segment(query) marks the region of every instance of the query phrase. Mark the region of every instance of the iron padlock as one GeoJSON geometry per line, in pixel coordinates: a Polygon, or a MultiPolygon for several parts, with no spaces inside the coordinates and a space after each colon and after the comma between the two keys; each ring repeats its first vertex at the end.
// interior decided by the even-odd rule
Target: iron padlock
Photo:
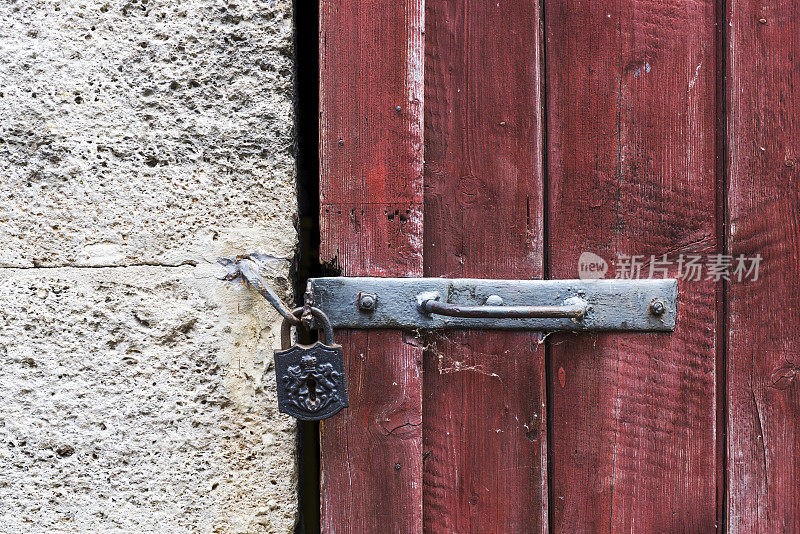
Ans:
{"type": "MultiPolygon", "coordinates": [[[[291,344],[291,325],[286,318],[282,324],[281,331],[282,349],[274,353],[279,410],[300,420],[321,420],[332,416],[348,405],[348,400],[342,347],[334,343],[333,329],[327,316],[319,309],[312,307],[310,311],[323,332],[323,341],[318,341],[311,345],[291,344]]],[[[296,316],[304,310],[298,307],[292,313],[296,316]]]]}

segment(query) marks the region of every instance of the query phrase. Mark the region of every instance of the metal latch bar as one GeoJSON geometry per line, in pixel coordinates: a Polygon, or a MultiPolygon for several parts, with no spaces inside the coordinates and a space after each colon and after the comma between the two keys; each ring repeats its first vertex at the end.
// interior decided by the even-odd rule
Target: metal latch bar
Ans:
{"type": "Polygon", "coordinates": [[[419,307],[424,313],[466,318],[571,318],[580,319],[587,313],[588,303],[582,299],[576,299],[577,302],[560,306],[510,306],[494,305],[470,306],[438,302],[435,298],[423,299],[419,307]]]}
{"type": "Polygon", "coordinates": [[[591,331],[673,331],[677,316],[677,283],[676,279],[614,280],[503,280],[424,278],[332,277],[311,279],[314,304],[329,317],[334,328],[341,329],[507,329],[591,331]]]}

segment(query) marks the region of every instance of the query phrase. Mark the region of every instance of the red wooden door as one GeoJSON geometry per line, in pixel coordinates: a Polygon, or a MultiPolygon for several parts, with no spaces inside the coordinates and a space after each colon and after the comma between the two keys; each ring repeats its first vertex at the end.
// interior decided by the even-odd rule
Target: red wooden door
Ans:
{"type": "Polygon", "coordinates": [[[620,0],[322,0],[320,6],[320,122],[322,259],[340,269],[343,276],[425,276],[523,279],[576,277],[579,258],[588,251],[609,261],[608,277],[676,277],[680,288],[677,328],[671,333],[558,333],[486,331],[445,332],[351,331],[336,334],[345,350],[351,407],[321,425],[323,529],[327,532],[707,532],[716,530],[777,532],[800,530],[797,450],[800,446],[800,399],[796,383],[800,346],[800,224],[798,220],[798,111],[800,9],[791,2],[620,0]],[[758,274],[735,272],[738,258],[761,258],[758,274]]]}
{"type": "Polygon", "coordinates": [[[747,284],[731,282],[726,293],[727,393],[727,453],[728,523],[731,532],[800,532],[800,391],[797,374],[800,369],[800,271],[800,187],[800,5],[788,0],[766,2],[734,2],[727,5],[728,37],[726,43],[727,89],[727,214],[726,235],[731,255],[762,256],[758,280],[747,284]]]}

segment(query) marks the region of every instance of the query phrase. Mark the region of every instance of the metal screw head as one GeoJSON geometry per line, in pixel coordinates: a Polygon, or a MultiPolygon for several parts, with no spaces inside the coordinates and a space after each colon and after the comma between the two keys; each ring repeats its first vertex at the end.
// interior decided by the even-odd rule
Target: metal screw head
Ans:
{"type": "Polygon", "coordinates": [[[372,311],[376,309],[377,303],[377,295],[368,293],[359,292],[357,304],[360,311],[372,311]]]}
{"type": "Polygon", "coordinates": [[[666,310],[666,305],[662,300],[658,299],[653,299],[649,305],[649,309],[650,313],[654,315],[659,316],[664,314],[666,310]]]}
{"type": "Polygon", "coordinates": [[[498,295],[491,295],[486,299],[485,304],[489,306],[502,306],[504,302],[502,298],[498,295]]]}

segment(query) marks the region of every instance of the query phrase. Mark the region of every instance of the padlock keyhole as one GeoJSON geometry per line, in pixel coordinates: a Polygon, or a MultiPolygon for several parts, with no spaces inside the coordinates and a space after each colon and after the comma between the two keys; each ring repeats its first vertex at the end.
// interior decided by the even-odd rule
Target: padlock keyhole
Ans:
{"type": "Polygon", "coordinates": [[[316,404],[317,400],[317,395],[316,386],[317,388],[316,380],[312,378],[308,378],[307,383],[308,393],[309,399],[312,404],[316,404]]]}

